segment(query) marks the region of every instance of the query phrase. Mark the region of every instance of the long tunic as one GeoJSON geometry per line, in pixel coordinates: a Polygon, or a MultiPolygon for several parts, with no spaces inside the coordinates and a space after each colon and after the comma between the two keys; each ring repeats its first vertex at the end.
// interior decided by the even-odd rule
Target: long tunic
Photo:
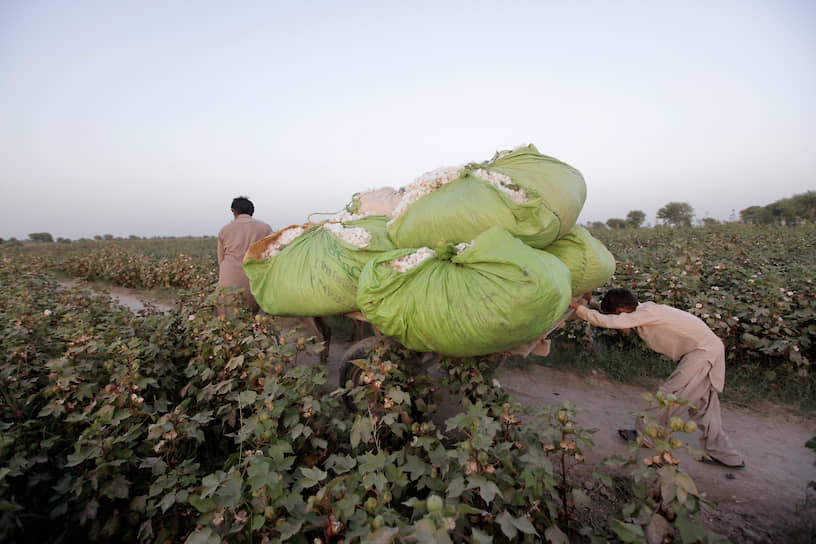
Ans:
{"type": "Polygon", "coordinates": [[[273,232],[272,228],[266,223],[255,219],[248,214],[241,214],[221,229],[218,236],[217,255],[219,267],[219,286],[234,286],[243,289],[248,302],[254,303],[250,290],[249,280],[243,269],[242,264],[245,253],[251,244],[265,237],[273,232]]]}
{"type": "MultiPolygon", "coordinates": [[[[636,310],[630,313],[604,314],[583,306],[576,307],[576,316],[596,326],[618,329],[634,329],[649,348],[670,358],[679,365],[660,389],[675,394],[689,402],[690,414],[701,428],[700,442],[704,450],[713,458],[729,466],[737,467],[743,463],[742,457],[735,449],[723,428],[718,393],[723,391],[725,376],[725,359],[723,343],[702,320],[687,312],[668,306],[648,302],[639,304],[636,310]]],[[[657,419],[659,424],[664,425],[669,421],[670,410],[663,408],[657,419]]],[[[636,428],[646,444],[650,441],[644,436],[645,424],[639,417],[636,422],[636,428]]]]}

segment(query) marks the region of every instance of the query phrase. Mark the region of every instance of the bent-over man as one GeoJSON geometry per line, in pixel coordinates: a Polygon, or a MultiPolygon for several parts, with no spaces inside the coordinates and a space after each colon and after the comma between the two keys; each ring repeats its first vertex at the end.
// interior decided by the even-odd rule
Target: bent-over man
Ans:
{"type": "MultiPolygon", "coordinates": [[[[617,329],[634,329],[647,346],[677,363],[677,367],[660,389],[688,402],[689,413],[702,431],[701,446],[716,464],[739,469],[745,466],[742,456],[735,450],[722,426],[721,413],[718,394],[723,391],[725,379],[725,353],[723,343],[701,319],[680,309],[651,302],[639,303],[636,295],[627,289],[617,288],[609,290],[602,299],[599,312],[573,300],[570,304],[576,311],[576,316],[595,326],[617,329]]],[[[636,431],[624,429],[619,431],[622,437],[631,440],[640,434],[648,445],[643,421],[639,419],[636,425],[636,431]]],[[[658,418],[658,423],[665,425],[670,417],[669,410],[663,410],[658,418]]]]}

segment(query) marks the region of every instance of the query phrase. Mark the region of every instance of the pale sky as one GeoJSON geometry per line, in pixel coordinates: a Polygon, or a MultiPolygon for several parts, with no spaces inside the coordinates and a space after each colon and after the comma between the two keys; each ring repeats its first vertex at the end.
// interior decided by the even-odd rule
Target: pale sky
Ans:
{"type": "Polygon", "coordinates": [[[101,234],[151,236],[213,235],[232,218],[228,208],[233,196],[247,195],[255,202],[256,216],[277,228],[306,221],[311,212],[339,212],[355,192],[387,186],[398,187],[437,167],[489,159],[495,151],[529,143],[583,172],[589,194],[578,223],[622,218],[632,209],[642,210],[653,225],[657,210],[670,201],[690,202],[697,217],[727,219],[732,212],[816,189],[816,2],[811,0],[659,1],[412,1],[194,2],[0,0],[0,238],[25,238],[34,231],[73,239],[101,234]]]}

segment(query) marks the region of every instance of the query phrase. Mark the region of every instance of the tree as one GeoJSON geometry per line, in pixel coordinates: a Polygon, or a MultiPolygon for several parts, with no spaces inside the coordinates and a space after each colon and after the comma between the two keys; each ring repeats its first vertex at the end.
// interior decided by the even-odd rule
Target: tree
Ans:
{"type": "Polygon", "coordinates": [[[46,232],[42,232],[40,233],[31,233],[28,235],[30,240],[34,242],[54,242],[53,238],[51,234],[46,232]]]}
{"type": "Polygon", "coordinates": [[[610,218],[605,224],[611,229],[619,229],[626,228],[628,225],[627,221],[617,218],[610,218]]]}
{"type": "Polygon", "coordinates": [[[645,220],[646,216],[644,212],[640,210],[632,210],[627,214],[626,219],[627,224],[632,227],[636,228],[640,228],[645,220]]]}
{"type": "Polygon", "coordinates": [[[706,217],[701,220],[703,221],[702,222],[703,226],[709,227],[720,224],[720,220],[719,222],[716,218],[706,217]]]}
{"type": "Polygon", "coordinates": [[[795,225],[805,221],[816,222],[816,191],[809,191],[789,198],[781,199],[766,206],[752,206],[740,211],[740,218],[744,223],[762,225],[772,224],[783,225],[795,225]]]}
{"type": "Polygon", "coordinates": [[[600,221],[596,221],[587,225],[588,230],[608,230],[606,224],[600,221]]]}
{"type": "Polygon", "coordinates": [[[657,212],[657,219],[661,220],[665,223],[674,227],[685,226],[691,226],[693,215],[693,208],[689,203],[681,202],[670,202],[657,212]]]}

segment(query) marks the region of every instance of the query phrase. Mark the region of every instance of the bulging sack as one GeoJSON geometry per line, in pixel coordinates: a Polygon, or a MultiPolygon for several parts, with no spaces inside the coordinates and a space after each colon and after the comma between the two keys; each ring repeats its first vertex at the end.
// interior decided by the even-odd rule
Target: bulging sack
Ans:
{"type": "Polygon", "coordinates": [[[341,223],[308,224],[301,226],[292,226],[272,234],[250,246],[242,264],[250,282],[250,290],[263,311],[273,315],[311,317],[342,314],[357,310],[357,281],[364,266],[371,258],[394,248],[385,231],[387,216],[371,216],[360,219],[341,223]]]}
{"type": "Polygon", "coordinates": [[[616,265],[614,256],[609,251],[599,240],[595,238],[583,227],[576,225],[571,231],[543,250],[555,256],[569,268],[571,274],[572,296],[578,296],[604,285],[614,274],[616,265]]]}
{"type": "Polygon", "coordinates": [[[458,168],[441,169],[418,178],[410,187],[401,189],[404,199],[403,205],[398,205],[388,226],[388,235],[398,247],[409,248],[470,241],[492,226],[501,226],[514,236],[533,247],[543,248],[568,232],[575,223],[586,198],[586,185],[580,172],[558,160],[539,153],[533,144],[510,151],[499,152],[489,161],[478,164],[474,163],[458,168]]]}
{"type": "Polygon", "coordinates": [[[492,227],[468,244],[460,244],[458,253],[448,259],[429,249],[399,249],[376,256],[365,266],[359,280],[357,301],[361,311],[374,326],[412,350],[461,357],[501,352],[540,336],[560,319],[568,306],[570,298],[570,278],[568,268],[552,255],[532,249],[500,227],[492,227]]]}

